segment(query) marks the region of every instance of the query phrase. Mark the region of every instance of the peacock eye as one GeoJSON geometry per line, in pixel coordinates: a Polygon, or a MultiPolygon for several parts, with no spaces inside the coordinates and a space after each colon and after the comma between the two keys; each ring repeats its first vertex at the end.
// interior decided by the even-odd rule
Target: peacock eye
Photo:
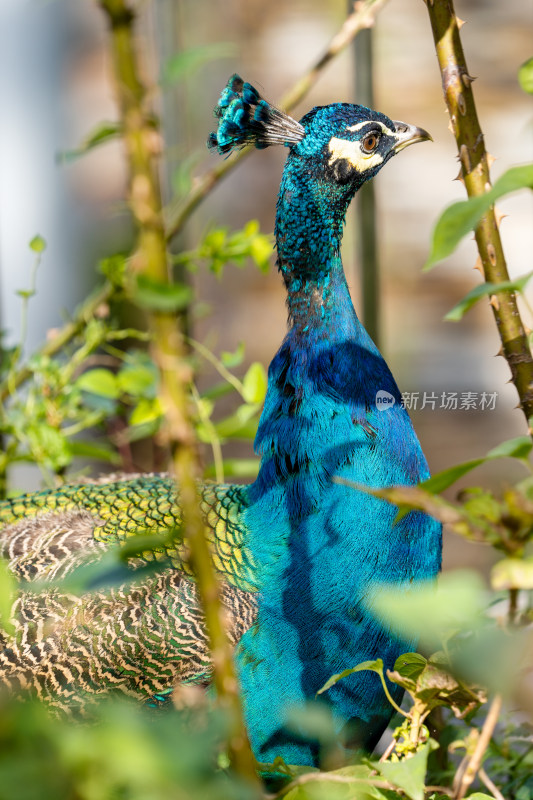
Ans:
{"type": "Polygon", "coordinates": [[[379,134],[374,132],[366,135],[362,140],[361,145],[363,152],[367,154],[371,154],[376,148],[379,142],[379,134]]]}

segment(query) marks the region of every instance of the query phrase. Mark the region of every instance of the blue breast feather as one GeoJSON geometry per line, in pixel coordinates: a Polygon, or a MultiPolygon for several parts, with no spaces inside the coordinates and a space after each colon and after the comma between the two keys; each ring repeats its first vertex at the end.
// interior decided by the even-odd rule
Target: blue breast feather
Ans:
{"type": "MultiPolygon", "coordinates": [[[[288,709],[311,699],[332,674],[380,656],[391,669],[397,656],[416,647],[415,641],[400,641],[368,611],[381,583],[411,588],[413,581],[433,577],[440,566],[440,525],[419,513],[410,513],[394,526],[396,508],[367,494],[331,481],[335,475],[367,486],[413,485],[429,476],[427,466],[391,372],[354,314],[344,281],[333,291],[336,299],[335,324],[328,325],[329,336],[320,338],[315,327],[300,335],[293,327],[270,366],[267,398],[255,444],[262,457],[261,471],[249,494],[250,505],[245,515],[255,560],[261,566],[262,594],[255,626],[242,638],[237,653],[241,681],[246,686],[245,705],[252,744],[265,762],[280,754],[290,763],[314,763],[313,749],[285,731],[288,709]],[[396,398],[394,406],[382,412],[376,409],[375,395],[381,388],[396,398]]],[[[327,693],[333,707],[337,725],[352,743],[372,747],[393,712],[374,673],[359,673],[340,682],[327,693]]]]}

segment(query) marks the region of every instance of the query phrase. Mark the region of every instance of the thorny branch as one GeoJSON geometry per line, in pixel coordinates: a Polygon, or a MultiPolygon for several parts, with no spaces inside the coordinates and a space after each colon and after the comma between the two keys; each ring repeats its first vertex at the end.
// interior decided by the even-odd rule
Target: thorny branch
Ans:
{"type": "MultiPolygon", "coordinates": [[[[172,451],[174,473],[178,484],[183,523],[183,534],[188,544],[211,647],[214,674],[213,679],[219,704],[228,714],[230,729],[228,740],[231,761],[237,771],[259,790],[254,761],[247,739],[233,663],[231,647],[226,634],[218,583],[204,531],[205,526],[200,509],[197,482],[200,472],[196,445],[189,405],[191,370],[187,362],[184,338],[174,313],[152,309],[147,315],[153,338],[152,353],[160,373],[161,397],[166,419],[166,431],[172,451]]],[[[146,90],[139,78],[138,56],[134,44],[134,29],[135,13],[126,0],[98,0],[110,23],[111,48],[123,134],[130,176],[128,198],[137,229],[136,249],[130,261],[130,279],[133,287],[138,274],[159,285],[171,288],[172,280],[167,253],[157,166],[159,151],[159,133],[148,103],[146,90]]]]}
{"type": "MultiPolygon", "coordinates": [[[[491,188],[489,169],[490,157],[485,148],[484,139],[477,116],[472,87],[473,78],[469,75],[459,33],[462,22],[456,16],[452,0],[425,0],[430,18],[442,80],[444,94],[450,117],[451,127],[457,143],[462,177],[469,197],[481,196],[491,188]]],[[[533,430],[530,419],[533,415],[533,360],[527,337],[518,309],[515,292],[495,292],[490,301],[502,343],[502,354],[507,360],[531,434],[533,430]]],[[[495,210],[491,208],[482,219],[475,231],[475,237],[479,252],[482,272],[487,282],[500,283],[510,280],[503,251],[495,210]]]]}

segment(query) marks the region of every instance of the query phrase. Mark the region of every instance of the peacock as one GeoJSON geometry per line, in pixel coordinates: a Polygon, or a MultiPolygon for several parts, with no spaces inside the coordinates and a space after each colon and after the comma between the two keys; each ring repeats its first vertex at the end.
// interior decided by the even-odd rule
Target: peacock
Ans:
{"type": "MultiPolygon", "coordinates": [[[[422,512],[411,512],[396,521],[397,508],[354,486],[414,485],[429,476],[427,464],[391,372],[354,311],[339,255],[346,210],[356,191],[403,148],[431,138],[427,132],[357,104],[339,103],[314,108],[298,122],[266,101],[253,86],[234,74],[223,91],[215,112],[219,124],[207,145],[222,154],[251,143],[260,149],[277,144],[289,148],[277,203],[275,231],[278,267],[287,291],[288,331],[269,368],[267,394],[254,445],[261,459],[258,477],[251,485],[202,484],[201,501],[214,564],[219,575],[250,742],[258,762],[272,762],[278,755],[290,764],[317,765],[319,745],[299,732],[292,719],[293,710],[304,708],[333,674],[378,657],[391,669],[398,655],[415,647],[417,642],[399,638],[371,609],[384,583],[406,592],[437,575],[441,559],[441,526],[422,512]]],[[[25,691],[45,700],[60,713],[85,714],[104,692],[118,692],[147,701],[167,696],[178,683],[209,685],[211,664],[202,614],[182,542],[169,542],[131,558],[132,580],[106,588],[96,586],[81,596],[68,587],[68,575],[82,564],[104,558],[106,550],[141,530],[162,534],[180,523],[179,498],[169,475],[117,475],[20,496],[0,503],[1,551],[12,572],[26,583],[13,608],[14,635],[6,634],[0,652],[0,681],[14,691],[25,691]],[[151,559],[157,569],[142,570],[151,559]]],[[[358,672],[338,682],[322,697],[347,748],[373,748],[390,720],[392,710],[374,673],[358,672]]]]}

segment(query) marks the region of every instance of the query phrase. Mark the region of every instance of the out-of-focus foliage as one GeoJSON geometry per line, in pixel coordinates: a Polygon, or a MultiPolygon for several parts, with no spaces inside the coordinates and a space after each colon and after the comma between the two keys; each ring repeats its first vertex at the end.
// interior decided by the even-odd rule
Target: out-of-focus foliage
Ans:
{"type": "MultiPolygon", "coordinates": [[[[57,477],[64,477],[76,458],[92,459],[130,470],[135,462],[131,450],[132,443],[155,437],[155,443],[163,421],[157,383],[157,369],[150,357],[148,336],[144,328],[120,327],[120,302],[127,273],[125,256],[115,255],[99,263],[99,270],[115,288],[115,304],[105,304],[72,341],[53,357],[38,351],[27,361],[32,377],[21,387],[15,386],[13,378],[22,365],[26,320],[36,283],[36,270],[47,246],[42,237],[36,236],[29,245],[37,258],[30,289],[21,291],[23,319],[20,344],[1,351],[0,389],[5,391],[7,402],[0,408],[0,435],[3,439],[0,467],[4,491],[17,489],[8,485],[11,465],[22,462],[37,463],[50,486],[57,477]]],[[[231,459],[225,465],[220,447],[230,439],[253,439],[266,389],[266,372],[260,363],[251,364],[241,380],[231,372],[242,364],[245,354],[242,343],[233,356],[220,359],[204,345],[194,342],[194,369],[200,373],[208,366],[221,379],[202,392],[195,391],[191,400],[196,409],[197,432],[200,440],[212,446],[213,463],[206,466],[207,474],[213,473],[221,480],[232,475],[253,476],[258,469],[255,459],[231,459]],[[229,415],[219,413],[217,400],[230,392],[237,395],[237,403],[229,415]]],[[[257,222],[252,220],[240,231],[210,230],[195,250],[181,254],[175,259],[189,271],[203,267],[219,275],[229,262],[242,267],[250,260],[262,270],[267,270],[272,253],[272,238],[261,233],[257,222]]],[[[198,301],[190,285],[176,281],[170,294],[167,288],[138,277],[132,294],[140,307],[192,315],[198,301]]],[[[144,469],[161,469],[165,462],[163,452],[154,462],[144,465],[144,469]]]]}
{"type": "Polygon", "coordinates": [[[155,711],[124,701],[108,700],[95,708],[92,724],[82,724],[52,717],[46,707],[37,701],[17,702],[2,693],[0,699],[0,799],[7,800],[128,800],[224,800],[231,798],[246,800],[255,796],[238,779],[218,767],[224,748],[225,726],[223,718],[206,710],[184,711],[155,711]]]}

